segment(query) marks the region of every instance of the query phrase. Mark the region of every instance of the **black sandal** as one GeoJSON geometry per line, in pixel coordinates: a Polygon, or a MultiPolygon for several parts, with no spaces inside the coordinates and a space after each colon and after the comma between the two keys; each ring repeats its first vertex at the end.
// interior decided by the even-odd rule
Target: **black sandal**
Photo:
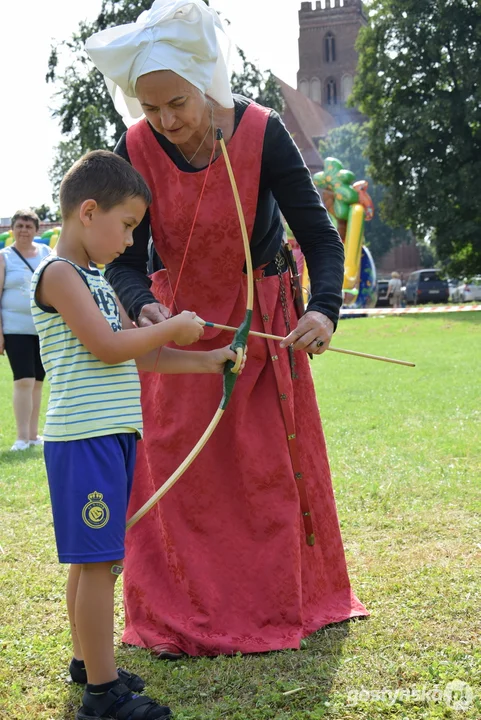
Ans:
{"type": "Polygon", "coordinates": [[[171,709],[166,706],[162,706],[146,696],[139,696],[135,694],[124,684],[119,682],[107,692],[100,695],[95,695],[86,691],[82,699],[82,706],[77,713],[76,720],[112,720],[159,720],[172,717],[171,709]]]}
{"type": "MultiPolygon", "coordinates": [[[[117,668],[118,672],[119,680],[131,690],[136,693],[142,692],[145,687],[145,682],[141,677],[135,674],[121,668],[117,668]]],[[[85,666],[81,667],[78,662],[75,664],[73,660],[69,665],[69,670],[72,682],[82,685],[87,685],[87,675],[85,666]]]]}

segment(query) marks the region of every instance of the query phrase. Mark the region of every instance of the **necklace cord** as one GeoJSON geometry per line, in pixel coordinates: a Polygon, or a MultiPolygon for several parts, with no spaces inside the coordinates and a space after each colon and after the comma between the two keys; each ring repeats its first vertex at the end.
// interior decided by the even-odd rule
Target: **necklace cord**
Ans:
{"type": "MultiPolygon", "coordinates": [[[[198,201],[193,221],[181,264],[174,289],[171,302],[169,309],[169,315],[172,315],[172,311],[174,307],[176,294],[177,294],[181,276],[185,265],[187,254],[189,249],[196,223],[201,203],[207,182],[210,170],[214,156],[216,147],[216,141],[214,143],[208,165],[201,191],[198,201]]],[[[153,371],[156,371],[162,347],[161,345],[158,351],[156,360],[153,371]]]]}
{"type": "Polygon", "coordinates": [[[182,156],[188,164],[191,164],[194,159],[204,144],[208,134],[212,128],[212,134],[214,146],[215,146],[215,136],[213,118],[213,108],[211,108],[211,121],[209,126],[201,142],[197,148],[195,152],[189,160],[186,156],[179,145],[176,146],[182,156]]]}

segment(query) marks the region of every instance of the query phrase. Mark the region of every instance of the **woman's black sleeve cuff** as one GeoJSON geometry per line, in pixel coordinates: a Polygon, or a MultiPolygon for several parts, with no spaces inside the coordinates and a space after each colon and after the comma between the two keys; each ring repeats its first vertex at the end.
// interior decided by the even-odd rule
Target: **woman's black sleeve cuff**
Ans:
{"type": "MultiPolygon", "coordinates": [[[[119,257],[111,263],[107,265],[105,273],[106,278],[113,288],[130,317],[135,323],[143,306],[157,301],[150,290],[151,281],[147,274],[148,252],[148,247],[150,236],[150,214],[148,209],[143,219],[137,228],[133,232],[134,243],[119,257]]],[[[126,142],[126,133],[124,133],[115,148],[114,152],[130,162],[126,142]]]]}
{"type": "Polygon", "coordinates": [[[344,247],[337,231],[333,225],[317,191],[299,150],[279,117],[276,113],[272,113],[269,119],[264,146],[264,159],[269,186],[305,257],[309,273],[312,294],[308,309],[321,312],[331,319],[336,327],[342,302],[342,290],[344,271],[344,247]]]}

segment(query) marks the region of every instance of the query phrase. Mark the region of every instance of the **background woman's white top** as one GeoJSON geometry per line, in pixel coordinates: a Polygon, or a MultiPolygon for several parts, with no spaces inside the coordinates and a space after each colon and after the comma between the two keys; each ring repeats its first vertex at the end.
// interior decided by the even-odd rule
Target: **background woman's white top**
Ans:
{"type": "MultiPolygon", "coordinates": [[[[5,275],[4,288],[0,300],[3,334],[18,334],[37,335],[33,321],[30,304],[30,288],[33,273],[24,262],[14,251],[11,246],[0,250],[5,262],[5,275]]],[[[50,254],[51,250],[46,244],[33,242],[33,244],[37,249],[37,256],[25,258],[34,271],[46,256],[50,254]]]]}

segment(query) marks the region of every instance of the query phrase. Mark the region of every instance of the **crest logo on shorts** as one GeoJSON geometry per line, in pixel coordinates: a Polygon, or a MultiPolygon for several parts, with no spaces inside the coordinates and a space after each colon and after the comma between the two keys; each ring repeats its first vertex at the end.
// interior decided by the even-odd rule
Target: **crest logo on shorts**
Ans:
{"type": "Polygon", "coordinates": [[[82,518],[87,526],[93,529],[99,529],[104,527],[107,523],[110,516],[110,512],[108,506],[103,501],[103,494],[96,491],[88,495],[89,502],[84,507],[82,511],[82,518]]]}

